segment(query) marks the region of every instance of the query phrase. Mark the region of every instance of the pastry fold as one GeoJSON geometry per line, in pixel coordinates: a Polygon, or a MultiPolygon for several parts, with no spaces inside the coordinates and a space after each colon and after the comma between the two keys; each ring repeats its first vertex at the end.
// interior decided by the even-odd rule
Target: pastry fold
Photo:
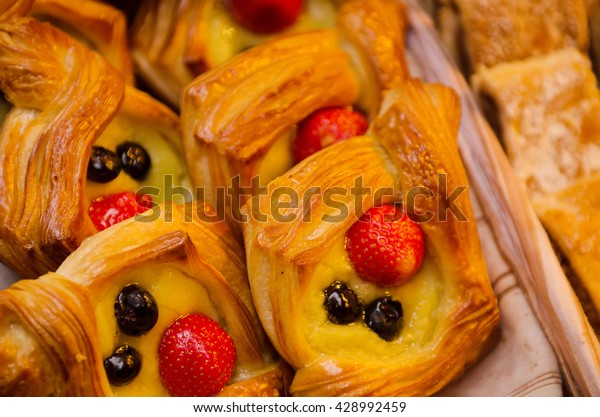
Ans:
{"type": "Polygon", "coordinates": [[[7,289],[0,291],[0,360],[3,365],[0,371],[0,396],[96,396],[111,391],[105,376],[101,377],[104,371],[102,364],[100,349],[92,307],[84,288],[58,275],[52,273],[35,280],[20,280],[7,289]]]}
{"type": "Polygon", "coordinates": [[[585,4],[584,0],[565,1],[557,0],[523,1],[519,0],[451,0],[442,2],[436,14],[442,38],[455,53],[456,60],[463,63],[470,72],[475,72],[480,66],[491,67],[500,63],[514,61],[548,53],[567,47],[577,48],[585,52],[588,46],[588,29],[585,4]]]}
{"type": "Polygon", "coordinates": [[[224,65],[197,78],[187,89],[183,99],[182,116],[183,144],[193,184],[203,190],[205,200],[221,210],[228,220],[239,220],[239,207],[255,192],[259,185],[256,181],[263,160],[275,143],[293,132],[296,124],[315,110],[323,107],[349,105],[358,97],[358,83],[347,55],[339,48],[337,35],[330,30],[278,38],[238,55],[224,65]],[[234,194],[234,201],[227,200],[223,211],[223,201],[217,201],[219,187],[222,191],[231,186],[234,177],[239,177],[239,186],[251,190],[244,195],[234,194]]]}
{"type": "Polygon", "coordinates": [[[122,12],[109,5],[90,0],[84,0],[77,2],[66,0],[7,0],[4,12],[0,10],[0,21],[13,17],[20,17],[27,16],[51,23],[102,55],[122,74],[127,84],[133,85],[134,81],[133,65],[129,50],[127,36],[127,22],[122,12]]]}
{"type": "Polygon", "coordinates": [[[237,357],[232,378],[219,395],[269,396],[286,394],[290,370],[274,353],[262,329],[252,304],[242,250],[223,222],[214,222],[214,212],[210,207],[198,204],[158,206],[141,216],[118,224],[86,240],[61,266],[58,271],[33,281],[21,281],[0,293],[0,323],[3,327],[0,340],[0,354],[7,362],[0,372],[0,392],[6,395],[163,395],[168,394],[159,381],[157,359],[160,336],[172,319],[191,313],[205,314],[219,322],[235,342],[237,357]],[[135,338],[121,334],[112,310],[116,292],[131,282],[145,285],[153,294],[159,309],[159,321],[146,335],[135,338]],[[110,385],[101,362],[123,340],[142,354],[142,369],[137,377],[125,387],[110,385]],[[200,298],[188,294],[206,294],[200,298]]]}
{"type": "Polygon", "coordinates": [[[88,49],[51,25],[27,17],[4,22],[0,26],[0,87],[12,107],[4,119],[0,136],[0,153],[2,160],[0,167],[0,259],[23,276],[34,277],[56,269],[63,259],[79,245],[84,238],[97,232],[86,212],[90,203],[86,193],[86,173],[92,147],[98,138],[114,133],[113,123],[128,123],[153,130],[164,139],[175,152],[179,149],[178,118],[168,109],[145,94],[130,87],[125,87],[122,76],[100,55],[88,49]]]}
{"type": "Polygon", "coordinates": [[[294,33],[337,28],[351,42],[356,42],[370,54],[371,64],[376,66],[378,71],[390,71],[390,75],[400,68],[406,73],[406,64],[402,54],[396,52],[403,49],[403,36],[405,24],[404,5],[393,0],[306,0],[303,12],[296,23],[281,33],[270,35],[259,35],[246,30],[234,20],[224,2],[209,0],[190,2],[175,0],[148,0],[142,3],[132,30],[132,54],[138,72],[150,86],[172,106],[179,107],[182,90],[197,76],[222,64],[245,50],[256,46],[272,38],[294,33]]]}
{"type": "Polygon", "coordinates": [[[47,20],[68,33],[105,57],[123,76],[127,85],[134,85],[133,63],[129,49],[127,34],[127,22],[123,13],[110,5],[91,0],[75,2],[67,0],[35,0],[32,8],[29,13],[30,16],[40,20],[47,20]]]}
{"type": "Polygon", "coordinates": [[[21,17],[25,15],[32,5],[35,0],[4,0],[0,5],[0,22],[7,20],[13,17],[21,17]]]}
{"type": "MultiPolygon", "coordinates": [[[[267,194],[249,200],[243,211],[249,217],[243,225],[250,282],[257,311],[267,333],[281,356],[297,370],[290,390],[294,395],[401,396],[432,394],[460,375],[494,343],[499,323],[499,314],[482,255],[477,230],[467,195],[455,201],[464,218],[450,214],[446,191],[469,185],[458,153],[456,138],[460,117],[459,101],[453,91],[440,85],[428,85],[416,80],[403,83],[389,93],[366,135],[337,143],[311,156],[269,184],[267,194]],[[361,214],[372,207],[401,200],[405,198],[406,210],[414,216],[434,214],[420,225],[426,236],[428,267],[419,280],[427,282],[429,272],[439,270],[440,282],[417,293],[418,283],[397,291],[407,291],[406,299],[434,299],[429,306],[405,311],[405,335],[392,342],[381,341],[358,322],[346,327],[327,323],[322,309],[323,295],[319,280],[332,267],[335,279],[347,276],[349,267],[335,267],[345,252],[335,252],[337,244],[343,244],[345,234],[361,214]],[[298,196],[295,205],[277,199],[282,189],[298,196]],[[427,196],[409,204],[410,189],[427,196]],[[368,190],[349,192],[358,182],[368,190]],[[439,174],[445,175],[446,183],[439,182],[439,174]]],[[[366,288],[365,293],[395,291],[389,288],[379,288],[360,279],[355,288],[366,288]]]]}
{"type": "Polygon", "coordinates": [[[257,193],[258,188],[284,172],[293,165],[291,146],[297,124],[313,112],[324,107],[356,105],[372,117],[376,114],[381,104],[383,92],[409,76],[404,52],[405,6],[394,1],[372,1],[344,1],[337,11],[336,30],[315,31],[278,37],[237,55],[218,67],[201,75],[187,86],[182,97],[182,125],[185,152],[193,183],[203,193],[202,197],[218,209],[231,224],[234,230],[239,230],[239,209],[249,197],[257,193]],[[228,194],[227,198],[219,197],[218,193],[228,194]]]}

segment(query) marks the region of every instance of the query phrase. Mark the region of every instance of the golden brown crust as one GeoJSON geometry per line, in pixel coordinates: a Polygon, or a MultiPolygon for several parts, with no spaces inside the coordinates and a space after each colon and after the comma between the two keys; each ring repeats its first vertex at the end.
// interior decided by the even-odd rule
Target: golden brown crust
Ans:
{"type": "Polygon", "coordinates": [[[146,1],[142,3],[131,31],[132,35],[132,55],[139,73],[168,103],[174,106],[179,106],[179,94],[182,88],[207,67],[206,58],[206,26],[208,22],[206,13],[214,6],[215,0],[184,1],[180,0],[163,0],[161,1],[146,1]]]}
{"type": "Polygon", "coordinates": [[[14,17],[20,17],[24,16],[30,9],[32,5],[35,0],[5,0],[0,3],[0,22],[7,20],[14,17]]]}
{"type": "Polygon", "coordinates": [[[597,279],[600,272],[599,232],[600,218],[598,214],[600,189],[600,93],[587,56],[572,47],[563,50],[517,62],[502,64],[490,69],[480,70],[473,79],[474,89],[481,103],[487,103],[492,114],[496,114],[495,124],[512,166],[525,189],[539,218],[558,249],[559,258],[566,257],[562,262],[568,276],[592,324],[597,326],[597,313],[600,309],[600,287],[597,279]],[[589,314],[594,307],[597,311],[589,314]]]}
{"type": "Polygon", "coordinates": [[[126,19],[122,12],[112,6],[95,1],[85,1],[75,2],[67,0],[35,0],[28,15],[37,19],[49,21],[85,43],[105,57],[123,76],[127,84],[134,85],[133,65],[129,50],[127,38],[127,26],[126,19]]]}
{"type": "Polygon", "coordinates": [[[432,394],[463,373],[469,365],[487,351],[498,329],[499,315],[495,298],[488,277],[470,204],[467,198],[462,198],[459,208],[469,221],[459,221],[450,214],[442,221],[447,206],[436,179],[439,173],[447,174],[449,187],[469,185],[457,151],[456,136],[460,114],[458,100],[452,91],[440,85],[426,85],[412,80],[390,92],[378,117],[373,121],[367,137],[350,139],[323,149],[269,184],[267,197],[249,200],[244,213],[263,212],[267,219],[250,218],[244,229],[250,281],[257,310],[267,333],[278,351],[297,371],[290,390],[297,395],[373,395],[384,396],[432,394]],[[429,187],[435,196],[417,210],[431,210],[435,215],[431,221],[422,225],[428,244],[428,250],[441,271],[444,289],[443,316],[435,327],[431,341],[396,358],[385,358],[385,367],[378,357],[358,361],[350,357],[317,351],[307,340],[299,320],[286,319],[303,315],[303,299],[316,267],[335,240],[341,237],[356,220],[355,210],[359,205],[364,211],[375,205],[397,200],[399,196],[389,195],[376,201],[365,193],[358,200],[350,193],[339,196],[335,201],[347,207],[350,215],[337,222],[322,221],[322,216],[333,211],[325,202],[323,191],[337,186],[347,190],[361,176],[364,185],[374,189],[387,187],[405,193],[415,185],[429,187]],[[279,211],[279,215],[294,215],[291,222],[282,223],[272,213],[271,196],[279,187],[291,187],[300,195],[317,185],[321,189],[297,207],[279,211]],[[313,221],[304,221],[308,211],[313,221]]]}
{"type": "Polygon", "coordinates": [[[200,222],[199,214],[206,216],[216,216],[211,207],[192,204],[184,207],[170,205],[158,207],[148,212],[146,218],[133,219],[114,226],[83,242],[79,249],[63,262],[56,272],[79,283],[90,291],[91,297],[117,275],[136,266],[163,263],[175,264],[186,274],[193,277],[208,289],[214,303],[218,305],[227,321],[228,332],[235,341],[238,352],[238,366],[245,366],[252,370],[262,363],[264,353],[268,348],[268,344],[262,334],[259,321],[254,311],[246,276],[242,249],[233,238],[224,222],[200,222]]]}
{"type": "MultiPolygon", "coordinates": [[[[233,21],[227,21],[229,12],[222,3],[211,0],[201,0],[190,2],[178,0],[148,0],[143,3],[132,29],[132,52],[139,74],[172,106],[179,106],[181,92],[196,76],[221,64],[224,59],[211,56],[209,43],[226,42],[230,40],[213,39],[218,30],[214,28],[215,14],[225,16],[220,24],[231,25],[235,32],[245,33],[248,38],[245,47],[253,46],[272,37],[248,32],[233,21]]],[[[407,71],[403,50],[405,22],[404,9],[402,3],[392,0],[320,0],[313,3],[322,3],[318,9],[322,13],[330,7],[337,18],[336,24],[330,23],[322,15],[317,18],[324,21],[314,25],[319,28],[338,29],[353,46],[360,50],[361,59],[373,68],[370,75],[381,88],[389,86],[396,76],[402,77],[407,71]]],[[[274,36],[284,36],[301,29],[293,28],[274,36]]]]}
{"type": "MultiPolygon", "coordinates": [[[[215,222],[215,212],[209,207],[198,203],[183,206],[158,206],[138,218],[127,220],[89,238],[63,263],[57,272],[34,281],[22,281],[0,293],[0,324],[4,325],[0,342],[0,357],[7,358],[9,365],[0,376],[0,391],[8,395],[112,395],[101,360],[100,341],[113,335],[100,334],[99,316],[94,314],[106,287],[118,277],[142,267],[168,265],[203,286],[208,293],[236,347],[236,380],[220,394],[225,395],[267,395],[286,394],[290,370],[275,357],[253,307],[247,279],[242,249],[222,221],[215,222]],[[13,345],[27,336],[26,349],[16,352],[13,345]],[[41,378],[34,384],[28,384],[31,378],[41,378]]],[[[191,311],[179,311],[181,315],[203,310],[201,305],[194,305],[191,311]]]]}
{"type": "Polygon", "coordinates": [[[578,178],[600,170],[600,126],[598,121],[600,114],[600,95],[588,58],[575,49],[566,49],[554,53],[518,62],[499,65],[493,68],[480,71],[473,79],[474,90],[480,101],[485,100],[494,104],[501,130],[501,138],[512,166],[533,200],[569,186],[578,178]]]}
{"type": "MultiPolygon", "coordinates": [[[[455,0],[446,4],[445,13],[456,14],[460,25],[459,37],[453,41],[463,43],[471,72],[482,66],[490,67],[503,62],[509,62],[547,53],[567,47],[578,48],[582,51],[586,51],[588,46],[588,32],[584,0],[569,1],[555,0],[528,1],[512,0],[455,0]]],[[[452,25],[448,25],[442,29],[453,30],[452,25]]],[[[449,38],[454,36],[448,33],[443,35],[449,38]]]]}
{"type": "Polygon", "coordinates": [[[342,2],[338,11],[336,25],[353,46],[361,50],[361,54],[374,70],[375,77],[369,85],[380,93],[392,87],[409,76],[408,66],[405,55],[404,38],[406,27],[406,7],[403,3],[393,0],[368,1],[360,0],[347,0],[342,2]]]}
{"type": "MultiPolygon", "coordinates": [[[[313,111],[322,107],[351,104],[356,97],[358,85],[346,54],[338,48],[338,38],[333,31],[321,31],[305,34],[282,37],[266,43],[237,56],[218,68],[199,77],[187,87],[182,104],[182,123],[185,153],[194,185],[205,189],[207,201],[216,206],[215,191],[218,187],[228,187],[235,176],[240,175],[241,187],[251,187],[253,178],[257,175],[262,159],[277,139],[313,111]]],[[[233,220],[231,205],[226,205],[226,218],[233,220]]],[[[242,196],[241,204],[250,196],[242,196]]]]}
{"type": "Polygon", "coordinates": [[[0,394],[7,396],[89,396],[104,395],[110,391],[104,372],[92,307],[83,288],[56,274],[49,274],[36,280],[23,280],[16,283],[8,289],[0,291],[0,326],[2,330],[0,338],[0,357],[4,365],[0,370],[0,394]]]}
{"type": "Polygon", "coordinates": [[[288,396],[289,388],[293,375],[292,368],[280,359],[270,370],[263,371],[263,373],[247,380],[228,385],[216,396],[225,397],[281,397],[288,396]]]}
{"type": "Polygon", "coordinates": [[[97,232],[87,214],[85,186],[88,161],[93,144],[116,116],[123,116],[132,122],[142,124],[162,134],[176,149],[180,148],[177,118],[168,108],[152,99],[146,94],[124,85],[122,78],[104,58],[75,41],[50,25],[26,17],[6,22],[0,26],[0,87],[13,107],[4,120],[0,134],[0,152],[3,156],[0,173],[0,259],[24,277],[34,277],[56,269],[62,260],[78,246],[84,238],[97,232]]]}
{"type": "Polygon", "coordinates": [[[0,151],[4,157],[0,172],[0,177],[3,185],[0,194],[0,216],[2,224],[0,250],[3,261],[23,275],[33,277],[54,269],[84,238],[94,232],[91,222],[86,221],[83,202],[83,189],[88,158],[94,141],[116,113],[123,96],[122,79],[104,59],[81,46],[51,26],[31,19],[24,19],[3,23],[0,34],[0,86],[14,107],[4,121],[1,134],[0,151]],[[92,116],[95,123],[88,123],[92,116]]]}
{"type": "Polygon", "coordinates": [[[561,251],[568,259],[569,263],[587,291],[597,310],[600,310],[600,250],[600,202],[600,173],[576,181],[570,186],[562,190],[545,196],[537,201],[534,207],[544,226],[558,245],[561,251]]]}

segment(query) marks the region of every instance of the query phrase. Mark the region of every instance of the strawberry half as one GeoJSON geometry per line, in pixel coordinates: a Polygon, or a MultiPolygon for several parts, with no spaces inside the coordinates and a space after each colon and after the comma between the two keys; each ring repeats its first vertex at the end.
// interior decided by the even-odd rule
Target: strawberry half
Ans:
{"type": "Polygon", "coordinates": [[[217,322],[208,317],[198,314],[189,314],[178,319],[169,325],[163,334],[158,348],[159,371],[163,384],[172,396],[211,396],[218,393],[224,387],[231,376],[236,358],[236,350],[233,340],[217,322]]]}
{"type": "Polygon", "coordinates": [[[294,23],[297,19],[301,12],[303,4],[303,0],[229,0],[228,3],[233,17],[243,26],[251,31],[260,34],[272,34],[283,30],[294,23]]]}
{"type": "Polygon", "coordinates": [[[381,286],[389,286],[400,285],[411,279],[419,269],[423,261],[425,250],[424,235],[419,225],[412,221],[402,209],[392,205],[383,205],[369,210],[346,232],[346,249],[350,259],[358,275],[365,280],[381,286]]]}
{"type": "Polygon", "coordinates": [[[293,147],[293,153],[296,164],[297,163],[323,148],[339,141],[364,134],[368,126],[368,120],[360,113],[355,111],[349,107],[335,107],[325,108],[315,111],[299,124],[297,135],[293,147]]]}
{"type": "Polygon", "coordinates": [[[153,200],[149,195],[143,194],[138,194],[131,192],[123,192],[121,193],[100,197],[92,201],[88,211],[89,216],[98,231],[101,231],[113,225],[144,212],[153,207],[153,200]]]}

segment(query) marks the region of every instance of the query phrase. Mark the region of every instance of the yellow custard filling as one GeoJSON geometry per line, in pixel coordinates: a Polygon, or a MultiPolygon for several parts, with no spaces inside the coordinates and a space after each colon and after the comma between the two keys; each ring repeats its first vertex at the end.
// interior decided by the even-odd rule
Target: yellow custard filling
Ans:
{"type": "MultiPolygon", "coordinates": [[[[243,50],[253,47],[266,41],[273,35],[262,35],[256,34],[240,26],[231,16],[229,12],[221,2],[217,7],[212,10],[210,18],[208,19],[210,40],[207,44],[207,54],[213,66],[221,64],[243,50]]],[[[335,9],[331,1],[325,0],[308,0],[305,5],[304,9],[294,24],[283,32],[276,34],[302,32],[333,27],[335,20],[335,9]]]]}
{"type": "Polygon", "coordinates": [[[101,146],[115,152],[118,145],[124,142],[134,142],[144,147],[150,156],[151,162],[150,170],[146,178],[142,181],[135,180],[122,170],[115,180],[105,183],[98,183],[90,180],[86,181],[86,193],[89,205],[93,199],[126,191],[150,194],[154,202],[159,204],[165,201],[172,201],[176,203],[180,203],[190,198],[192,193],[186,198],[182,193],[177,193],[177,187],[183,187],[191,191],[190,184],[183,159],[173,145],[159,133],[142,125],[133,123],[125,117],[119,116],[112,121],[97,140],[94,146],[101,146]]]}
{"type": "Polygon", "coordinates": [[[442,310],[442,302],[444,291],[442,276],[434,260],[427,254],[417,275],[404,285],[393,287],[380,287],[361,279],[356,273],[348,257],[345,247],[345,238],[339,238],[317,267],[303,303],[304,319],[303,326],[306,338],[310,346],[317,351],[337,356],[357,358],[365,360],[376,359],[393,359],[405,354],[409,354],[412,348],[424,346],[432,338],[442,310]],[[325,299],[323,290],[336,280],[346,282],[365,305],[378,298],[388,295],[401,302],[403,309],[403,326],[397,339],[390,342],[383,340],[360,320],[347,325],[334,324],[328,321],[326,311],[323,305],[325,299]]]}
{"type": "Polygon", "coordinates": [[[265,155],[260,164],[258,171],[261,186],[265,186],[270,182],[284,173],[294,166],[294,161],[292,151],[292,146],[296,136],[296,131],[295,127],[288,132],[277,139],[265,155]]]}
{"type": "Polygon", "coordinates": [[[169,396],[161,382],[158,367],[158,347],[164,330],[176,319],[190,313],[201,313],[223,324],[218,311],[205,288],[197,281],[171,266],[165,265],[140,268],[115,278],[105,281],[106,285],[96,299],[95,311],[103,358],[109,357],[116,348],[126,342],[140,353],[142,360],[141,370],[135,379],[127,385],[119,386],[111,386],[115,395],[120,396],[169,396]],[[158,308],[158,322],[148,333],[139,337],[129,336],[121,332],[118,327],[114,312],[114,303],[121,290],[127,285],[136,283],[150,292],[156,301],[158,308]]]}

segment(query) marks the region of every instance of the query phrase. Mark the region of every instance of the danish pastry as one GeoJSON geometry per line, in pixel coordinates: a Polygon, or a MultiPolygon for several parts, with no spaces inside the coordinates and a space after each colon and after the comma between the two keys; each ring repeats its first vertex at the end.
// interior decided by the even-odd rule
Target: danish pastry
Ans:
{"type": "Polygon", "coordinates": [[[364,2],[345,2],[338,11],[338,30],[324,30],[278,37],[238,55],[216,68],[199,76],[187,86],[182,98],[182,126],[185,152],[194,186],[203,190],[203,197],[229,220],[234,230],[239,230],[239,207],[263,185],[284,172],[295,163],[292,147],[297,137],[296,126],[319,109],[354,105],[369,117],[375,115],[379,108],[383,92],[409,75],[404,53],[404,24],[402,8],[387,2],[369,1],[364,2]]]}
{"type": "Polygon", "coordinates": [[[270,339],[283,358],[295,368],[296,373],[290,389],[296,395],[404,396],[433,394],[459,375],[493,345],[498,330],[499,316],[496,301],[489,281],[469,200],[466,196],[456,199],[459,212],[449,213],[448,193],[468,183],[458,152],[456,137],[460,120],[460,106],[456,95],[448,88],[414,80],[403,83],[388,93],[379,114],[372,122],[366,136],[352,138],[332,145],[311,156],[268,184],[268,193],[250,199],[242,212],[248,217],[243,226],[250,283],[257,312],[270,339]],[[404,209],[392,205],[403,200],[404,209]]]}
{"type": "Polygon", "coordinates": [[[9,19],[13,17],[20,17],[25,15],[31,7],[34,0],[7,0],[0,3],[0,22],[9,19]]]}
{"type": "Polygon", "coordinates": [[[600,93],[588,58],[574,48],[518,62],[500,65],[478,73],[474,78],[473,84],[480,101],[492,120],[518,178],[526,188],[536,211],[544,225],[563,253],[598,309],[600,309],[600,290],[597,285],[598,260],[600,256],[598,241],[600,237],[596,226],[600,220],[596,208],[600,192],[597,176],[600,171],[600,93]]]}
{"type": "Polygon", "coordinates": [[[479,66],[491,67],[500,63],[519,60],[537,55],[541,55],[567,47],[577,48],[585,52],[588,46],[588,30],[585,4],[584,0],[565,1],[557,0],[526,1],[516,0],[449,0],[439,2],[440,6],[435,13],[442,39],[454,53],[455,58],[468,73],[475,72],[479,66]]]}
{"type": "MultiPolygon", "coordinates": [[[[132,29],[132,54],[138,73],[161,97],[174,107],[179,107],[181,92],[196,76],[221,64],[243,51],[262,43],[276,35],[317,30],[338,28],[348,36],[364,42],[366,47],[373,46],[385,55],[388,48],[402,47],[401,36],[397,42],[391,34],[403,33],[403,6],[398,2],[391,0],[308,0],[304,1],[294,0],[271,2],[269,9],[264,11],[269,16],[262,16],[263,11],[254,7],[254,1],[220,0],[204,0],[192,2],[165,0],[145,0],[140,9],[132,29]],[[388,31],[387,46],[371,35],[388,31]]],[[[403,57],[393,56],[382,64],[397,66],[403,62],[403,57]]]]}
{"type": "Polygon", "coordinates": [[[66,259],[57,272],[48,274],[36,280],[23,280],[0,292],[0,357],[4,365],[0,371],[0,392],[4,395],[97,395],[142,396],[177,395],[269,396],[285,394],[289,380],[289,368],[277,358],[262,329],[252,304],[242,250],[223,223],[211,221],[215,214],[210,207],[192,204],[159,206],[137,219],[129,219],[88,239],[66,259]],[[199,346],[195,349],[173,343],[174,338],[199,346]],[[215,356],[203,357],[201,349],[215,356]],[[166,344],[171,352],[162,350],[166,344]]]}
{"type": "Polygon", "coordinates": [[[177,116],[144,93],[124,85],[122,76],[103,58],[52,26],[29,18],[18,18],[0,24],[0,86],[7,99],[0,137],[0,180],[2,191],[0,195],[0,259],[22,276],[34,277],[55,269],[85,238],[123,218],[144,210],[156,203],[171,200],[174,187],[187,183],[187,175],[180,151],[177,116]],[[136,194],[144,186],[146,195],[136,194]]]}
{"type": "Polygon", "coordinates": [[[123,75],[126,83],[132,85],[134,82],[133,65],[127,41],[127,27],[124,15],[118,10],[106,4],[90,0],[84,0],[76,3],[68,0],[11,0],[5,7],[10,11],[0,20],[14,16],[23,16],[27,15],[42,21],[47,21],[66,32],[90,48],[100,53],[123,75]]]}

